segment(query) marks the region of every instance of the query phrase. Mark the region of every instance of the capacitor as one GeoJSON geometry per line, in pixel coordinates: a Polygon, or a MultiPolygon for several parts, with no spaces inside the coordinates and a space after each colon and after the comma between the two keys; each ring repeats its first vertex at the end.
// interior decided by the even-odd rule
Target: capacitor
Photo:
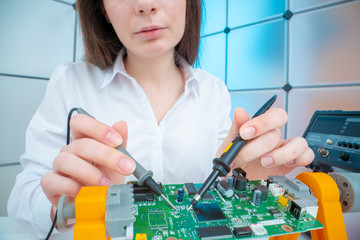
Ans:
{"type": "Polygon", "coordinates": [[[183,201],[184,189],[183,188],[179,188],[177,191],[177,202],[181,203],[183,201]]]}
{"type": "Polygon", "coordinates": [[[253,195],[253,199],[252,203],[256,206],[260,206],[261,198],[262,193],[261,192],[260,190],[255,190],[253,195]]]}
{"type": "Polygon", "coordinates": [[[263,185],[257,185],[255,188],[255,190],[259,190],[261,193],[261,201],[266,201],[267,199],[269,188],[263,185]]]}
{"type": "Polygon", "coordinates": [[[246,177],[242,176],[236,176],[235,178],[235,182],[234,186],[236,190],[242,191],[246,190],[246,188],[248,180],[246,177]]]}
{"type": "Polygon", "coordinates": [[[226,178],[226,182],[231,186],[233,187],[234,185],[234,178],[230,176],[226,178]]]}
{"type": "Polygon", "coordinates": [[[234,189],[225,181],[223,180],[218,183],[217,188],[225,198],[231,198],[234,194],[234,189]]]}

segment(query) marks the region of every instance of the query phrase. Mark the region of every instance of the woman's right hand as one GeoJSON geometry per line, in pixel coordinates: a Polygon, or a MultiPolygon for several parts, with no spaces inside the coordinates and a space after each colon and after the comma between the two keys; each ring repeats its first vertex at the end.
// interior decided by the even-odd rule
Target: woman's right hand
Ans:
{"type": "Polygon", "coordinates": [[[41,185],[45,194],[53,206],[52,217],[58,204],[59,199],[62,194],[69,196],[70,200],[74,200],[77,194],[82,186],[93,186],[119,184],[124,183],[125,176],[130,175],[135,169],[135,162],[123,153],[114,148],[120,145],[126,148],[127,132],[127,126],[125,122],[117,122],[111,127],[88,116],[81,114],[77,114],[70,120],[70,127],[73,138],[72,142],[68,145],[62,148],[59,154],[55,159],[53,163],[53,172],[45,174],[41,180],[41,185]]]}

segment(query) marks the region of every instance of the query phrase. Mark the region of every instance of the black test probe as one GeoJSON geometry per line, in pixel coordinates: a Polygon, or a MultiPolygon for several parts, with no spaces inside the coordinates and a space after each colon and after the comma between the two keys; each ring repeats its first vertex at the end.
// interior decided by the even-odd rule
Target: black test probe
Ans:
{"type": "MultiPolygon", "coordinates": [[[[138,185],[141,186],[145,185],[146,186],[150,189],[157,195],[163,197],[169,204],[173,209],[177,210],[175,206],[165,197],[161,188],[154,180],[152,177],[153,176],[153,172],[151,170],[147,170],[133,158],[130,154],[125,148],[120,145],[116,149],[125,154],[129,157],[135,162],[136,166],[135,170],[133,174],[138,180],[138,185]]],[[[89,114],[84,110],[80,108],[77,108],[77,112],[91,117],[95,118],[89,114]]]]}
{"type": "MultiPolygon", "coordinates": [[[[243,140],[239,133],[235,138],[226,148],[220,158],[215,158],[213,161],[214,166],[213,167],[213,172],[209,176],[201,187],[197,192],[193,199],[192,199],[190,207],[189,206],[188,211],[194,206],[198,203],[198,202],[208,190],[215,181],[218,176],[225,176],[229,173],[230,169],[230,165],[244,145],[246,144],[247,140],[243,140]]],[[[258,117],[267,111],[272,105],[275,101],[278,95],[275,95],[267,101],[254,115],[252,118],[258,117]]]]}

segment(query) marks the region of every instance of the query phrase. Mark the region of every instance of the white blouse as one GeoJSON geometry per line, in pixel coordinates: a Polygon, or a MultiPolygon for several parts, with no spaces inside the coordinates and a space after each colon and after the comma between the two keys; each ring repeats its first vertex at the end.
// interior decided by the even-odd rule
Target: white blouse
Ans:
{"type": "MultiPolygon", "coordinates": [[[[229,93],[224,83],[219,79],[200,69],[194,69],[182,58],[177,56],[176,61],[182,70],[186,80],[184,92],[164,117],[158,124],[149,101],[144,91],[134,78],[128,75],[124,67],[123,58],[124,51],[121,51],[115,62],[114,66],[103,70],[98,67],[86,62],[75,63],[66,63],[57,67],[48,84],[44,99],[32,119],[26,133],[26,150],[19,160],[24,170],[17,176],[16,183],[9,198],[8,207],[9,216],[16,217],[26,232],[30,232],[34,236],[44,238],[51,226],[50,212],[51,206],[40,185],[40,179],[45,173],[53,171],[52,162],[66,143],[66,126],[68,111],[74,107],[81,107],[101,122],[111,125],[120,120],[128,122],[128,135],[127,150],[143,167],[154,172],[154,179],[159,182],[166,183],[203,182],[212,170],[212,161],[219,147],[231,126],[230,113],[231,106],[229,93]]],[[[133,180],[134,176],[129,176],[126,180],[133,180]]]]}

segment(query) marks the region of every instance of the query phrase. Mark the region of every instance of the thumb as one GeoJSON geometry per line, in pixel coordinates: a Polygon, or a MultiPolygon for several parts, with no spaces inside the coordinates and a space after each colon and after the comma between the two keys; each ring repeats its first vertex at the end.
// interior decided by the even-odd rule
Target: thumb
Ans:
{"type": "Polygon", "coordinates": [[[127,144],[128,132],[127,123],[123,121],[118,121],[120,122],[117,122],[111,127],[121,135],[123,139],[123,143],[121,144],[125,149],[127,144]]]}
{"type": "Polygon", "coordinates": [[[236,108],[234,112],[234,120],[226,138],[225,138],[218,151],[216,155],[217,157],[221,156],[221,155],[225,149],[234,139],[239,133],[239,130],[242,125],[247,121],[249,120],[249,116],[244,108],[236,108]]]}

